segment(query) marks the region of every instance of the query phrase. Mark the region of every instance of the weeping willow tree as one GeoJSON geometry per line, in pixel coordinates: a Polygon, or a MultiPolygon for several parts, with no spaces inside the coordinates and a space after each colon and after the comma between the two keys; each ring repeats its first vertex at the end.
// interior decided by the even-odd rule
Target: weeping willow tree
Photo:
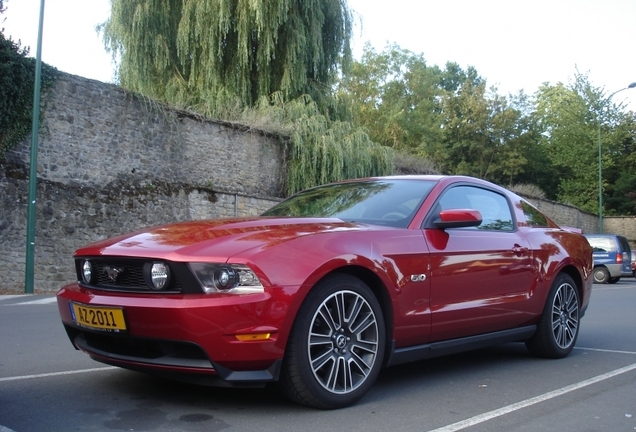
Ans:
{"type": "Polygon", "coordinates": [[[216,115],[229,105],[236,104],[242,107],[252,107],[261,96],[279,92],[288,100],[307,94],[318,100],[328,91],[339,70],[351,61],[351,53],[349,44],[352,28],[352,14],[343,0],[112,0],[111,16],[102,26],[106,46],[119,61],[118,77],[122,86],[142,94],[210,115],[216,115]]]}
{"type": "Polygon", "coordinates": [[[111,17],[101,26],[106,46],[119,61],[118,80],[123,87],[180,108],[189,109],[208,116],[241,121],[258,114],[270,122],[278,122],[289,137],[290,153],[287,187],[287,193],[292,193],[309,186],[348,178],[392,173],[392,151],[372,142],[366,134],[349,123],[339,120],[341,112],[331,90],[340,72],[346,70],[351,61],[350,41],[352,29],[352,14],[343,0],[112,0],[111,17]]]}
{"type": "Polygon", "coordinates": [[[312,186],[342,179],[384,175],[392,173],[394,169],[394,153],[392,149],[373,142],[363,130],[345,121],[330,121],[328,117],[321,113],[317,104],[308,96],[303,96],[286,103],[281,92],[277,92],[268,97],[261,97],[254,109],[250,111],[250,115],[255,115],[267,124],[276,123],[289,137],[290,160],[289,164],[286,189],[288,195],[312,186]]]}

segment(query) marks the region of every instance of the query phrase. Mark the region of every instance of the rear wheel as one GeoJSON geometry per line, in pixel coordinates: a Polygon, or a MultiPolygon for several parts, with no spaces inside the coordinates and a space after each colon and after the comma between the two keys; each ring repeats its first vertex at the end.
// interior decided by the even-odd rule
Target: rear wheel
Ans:
{"type": "Polygon", "coordinates": [[[602,284],[607,283],[610,278],[609,272],[608,271],[606,267],[598,267],[594,268],[593,273],[594,283],[602,284]]]}
{"type": "Polygon", "coordinates": [[[562,273],[557,276],[552,286],[541,317],[538,323],[536,332],[526,343],[527,348],[535,355],[548,358],[561,358],[566,356],[572,351],[578,336],[580,323],[579,318],[579,293],[573,280],[569,275],[562,273]]]}
{"type": "Polygon", "coordinates": [[[329,276],[310,292],[300,309],[291,332],[281,374],[280,387],[287,396],[300,404],[323,409],[331,409],[349,406],[359,400],[370,388],[376,379],[382,364],[385,344],[385,329],[383,315],[378,301],[369,287],[357,278],[349,275],[329,276]]]}

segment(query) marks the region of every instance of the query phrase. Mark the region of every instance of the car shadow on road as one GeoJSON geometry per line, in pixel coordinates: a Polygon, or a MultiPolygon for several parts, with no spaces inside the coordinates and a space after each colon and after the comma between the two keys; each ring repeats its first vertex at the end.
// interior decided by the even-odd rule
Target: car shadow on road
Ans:
{"type": "MultiPolygon", "coordinates": [[[[163,404],[172,408],[199,409],[209,412],[230,410],[249,410],[253,413],[260,412],[271,414],[302,410],[316,411],[292,403],[281,394],[273,383],[263,388],[239,388],[211,387],[173,381],[165,378],[121,369],[113,371],[99,383],[94,383],[103,389],[128,398],[135,404],[141,407],[146,403],[158,408],[163,404]]],[[[362,400],[359,405],[379,403],[389,398],[398,397],[402,398],[421,391],[423,386],[431,389],[431,394],[435,394],[435,389],[456,382],[474,387],[485,386],[488,381],[496,372],[508,369],[512,373],[521,369],[527,364],[545,360],[531,356],[522,343],[513,343],[500,346],[405,364],[384,369],[369,393],[362,400]]]]}

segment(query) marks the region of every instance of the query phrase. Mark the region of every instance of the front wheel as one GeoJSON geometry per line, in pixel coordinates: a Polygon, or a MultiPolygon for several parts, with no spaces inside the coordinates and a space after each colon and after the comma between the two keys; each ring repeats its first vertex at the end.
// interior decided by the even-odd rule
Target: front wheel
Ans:
{"type": "Polygon", "coordinates": [[[381,308],[377,299],[369,287],[357,278],[349,275],[338,275],[329,277],[318,284],[308,295],[299,311],[291,332],[281,374],[280,387],[289,398],[301,404],[322,409],[330,409],[346,407],[356,402],[368,391],[376,379],[382,365],[385,343],[385,327],[381,308]]]}
{"type": "Polygon", "coordinates": [[[532,354],[547,358],[564,358],[572,351],[578,336],[580,323],[579,310],[580,306],[578,290],[573,280],[569,275],[561,273],[556,278],[551,288],[541,317],[538,323],[536,332],[525,344],[532,354]]]}

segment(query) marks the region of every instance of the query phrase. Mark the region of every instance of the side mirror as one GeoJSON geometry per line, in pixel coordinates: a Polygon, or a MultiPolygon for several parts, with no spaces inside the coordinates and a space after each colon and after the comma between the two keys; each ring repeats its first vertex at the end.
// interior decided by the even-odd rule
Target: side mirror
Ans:
{"type": "Polygon", "coordinates": [[[452,228],[471,227],[479,226],[482,222],[482,217],[479,211],[468,209],[451,209],[447,210],[442,210],[439,214],[439,218],[433,222],[436,227],[442,229],[452,228]]]}

